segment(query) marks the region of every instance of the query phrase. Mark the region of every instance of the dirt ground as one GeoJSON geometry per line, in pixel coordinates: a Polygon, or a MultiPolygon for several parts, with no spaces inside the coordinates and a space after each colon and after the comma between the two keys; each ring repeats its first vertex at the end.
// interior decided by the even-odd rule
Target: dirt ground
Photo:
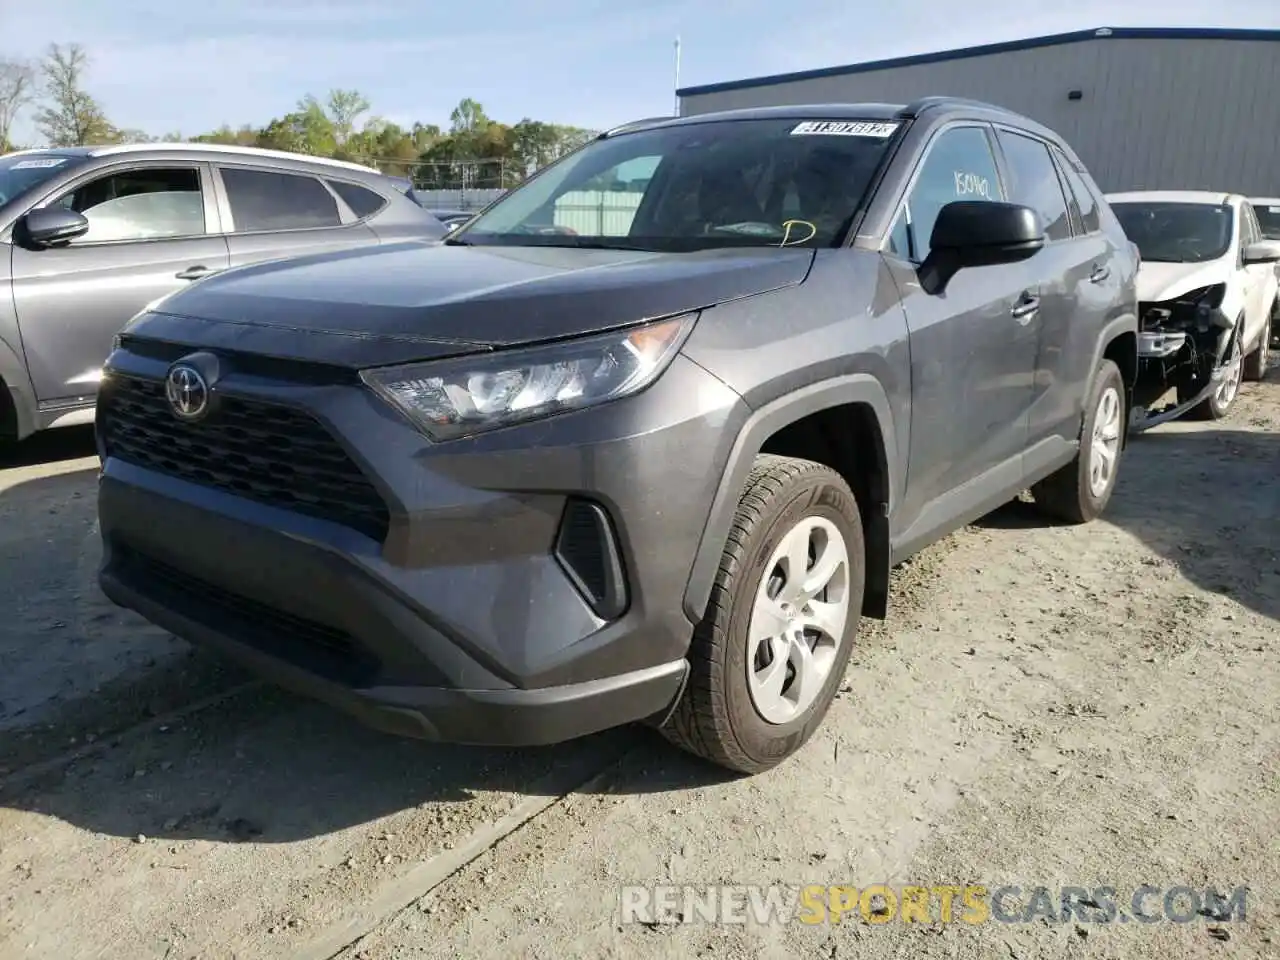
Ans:
{"type": "Polygon", "coordinates": [[[844,688],[823,729],[802,754],[761,778],[732,780],[676,752],[646,731],[624,730],[551,749],[507,753],[435,746],[378,735],[327,709],[264,686],[107,604],[95,591],[94,463],[87,433],[48,434],[9,455],[0,482],[0,742],[0,958],[257,958],[652,957],[787,958],[1280,957],[1280,370],[1272,383],[1249,385],[1225,422],[1168,424],[1132,441],[1108,516],[1085,528],[1050,527],[1016,503],[929,550],[896,573],[890,623],[864,626],[844,688]],[[855,912],[838,925],[623,924],[618,904],[622,884],[965,884],[1117,888],[1122,905],[1135,887],[1250,888],[1244,920],[1094,924],[1080,922],[872,924],[855,912]]]}

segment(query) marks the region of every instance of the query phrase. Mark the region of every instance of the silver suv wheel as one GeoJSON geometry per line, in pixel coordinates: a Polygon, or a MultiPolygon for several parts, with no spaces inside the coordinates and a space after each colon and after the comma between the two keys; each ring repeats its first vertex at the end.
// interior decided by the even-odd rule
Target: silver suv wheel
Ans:
{"type": "Polygon", "coordinates": [[[849,551],[840,530],[828,519],[811,516],[800,521],[781,537],[759,583],[748,627],[746,665],[748,686],[755,709],[768,724],[786,724],[807,711],[822,691],[842,644],[849,613],[849,551]]]}

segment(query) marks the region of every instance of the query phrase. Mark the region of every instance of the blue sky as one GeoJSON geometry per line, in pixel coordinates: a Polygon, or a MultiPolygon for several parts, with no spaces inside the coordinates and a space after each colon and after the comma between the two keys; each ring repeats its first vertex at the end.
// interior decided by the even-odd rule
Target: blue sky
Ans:
{"type": "MultiPolygon", "coordinates": [[[[1280,0],[891,0],[640,0],[479,0],[473,3],[390,0],[210,0],[195,4],[165,0],[40,0],[5,4],[0,12],[0,56],[36,56],[51,42],[80,42],[93,56],[87,85],[119,126],[193,134],[225,124],[262,123],[289,110],[302,95],[338,87],[361,89],[372,101],[375,113],[399,122],[446,123],[450,111],[461,97],[474,97],[495,118],[512,123],[524,116],[596,128],[672,111],[674,37],[682,36],[682,86],[1103,26],[1191,26],[1280,28],[1280,0]]],[[[14,138],[20,142],[34,138],[28,115],[19,122],[14,138]]]]}

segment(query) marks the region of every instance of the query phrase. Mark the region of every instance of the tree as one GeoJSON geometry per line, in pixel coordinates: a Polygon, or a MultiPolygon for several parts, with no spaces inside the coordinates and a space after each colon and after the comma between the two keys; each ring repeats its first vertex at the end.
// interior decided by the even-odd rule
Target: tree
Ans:
{"type": "Polygon", "coordinates": [[[328,99],[328,116],[331,122],[334,139],[339,147],[345,146],[355,130],[355,122],[357,117],[369,111],[371,104],[358,90],[335,89],[330,91],[328,99]]]}
{"type": "Polygon", "coordinates": [[[47,106],[36,115],[36,126],[50,146],[76,146],[114,142],[119,139],[119,133],[107,120],[99,104],[84,88],[84,80],[89,64],[88,55],[79,44],[60,45],[54,43],[49,48],[41,67],[47,106]]]}
{"type": "Polygon", "coordinates": [[[309,95],[299,102],[294,111],[270,122],[259,135],[257,146],[317,156],[333,156],[337,148],[332,123],[315,97],[309,95]]]}
{"type": "Polygon", "coordinates": [[[13,147],[10,137],[14,121],[20,112],[33,102],[36,91],[36,73],[33,65],[27,61],[4,59],[0,59],[0,152],[6,152],[13,147]]]}
{"type": "Polygon", "coordinates": [[[243,125],[238,129],[232,129],[229,125],[225,125],[212,132],[189,138],[193,142],[247,146],[258,146],[262,131],[250,125],[243,125]]]}
{"type": "Polygon", "coordinates": [[[470,98],[463,98],[451,113],[451,133],[455,135],[462,134],[474,134],[480,132],[492,122],[486,114],[481,104],[470,98]]]}

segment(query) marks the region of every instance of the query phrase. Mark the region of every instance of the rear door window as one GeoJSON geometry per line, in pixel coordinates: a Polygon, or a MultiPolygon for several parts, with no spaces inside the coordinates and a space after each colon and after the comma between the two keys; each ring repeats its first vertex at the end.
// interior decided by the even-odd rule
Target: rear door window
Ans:
{"type": "Polygon", "coordinates": [[[347,205],[359,220],[373,215],[387,205],[387,199],[375,191],[360,185],[336,180],[327,180],[328,185],[347,205]]]}
{"type": "Polygon", "coordinates": [[[1072,195],[1073,205],[1078,212],[1078,220],[1085,234],[1099,232],[1101,226],[1097,200],[1074,166],[1063,153],[1055,148],[1054,152],[1058,160],[1059,167],[1066,179],[1069,191],[1072,195]]]}
{"type": "Polygon", "coordinates": [[[1046,145],[1038,140],[1005,130],[999,130],[998,135],[1011,175],[1010,193],[1012,201],[1033,208],[1040,216],[1047,240],[1053,241],[1071,238],[1071,222],[1063,189],[1046,145]]]}
{"type": "Polygon", "coordinates": [[[308,175],[223,166],[220,171],[237,233],[333,227],[342,225],[336,199],[317,178],[308,175]]]}

